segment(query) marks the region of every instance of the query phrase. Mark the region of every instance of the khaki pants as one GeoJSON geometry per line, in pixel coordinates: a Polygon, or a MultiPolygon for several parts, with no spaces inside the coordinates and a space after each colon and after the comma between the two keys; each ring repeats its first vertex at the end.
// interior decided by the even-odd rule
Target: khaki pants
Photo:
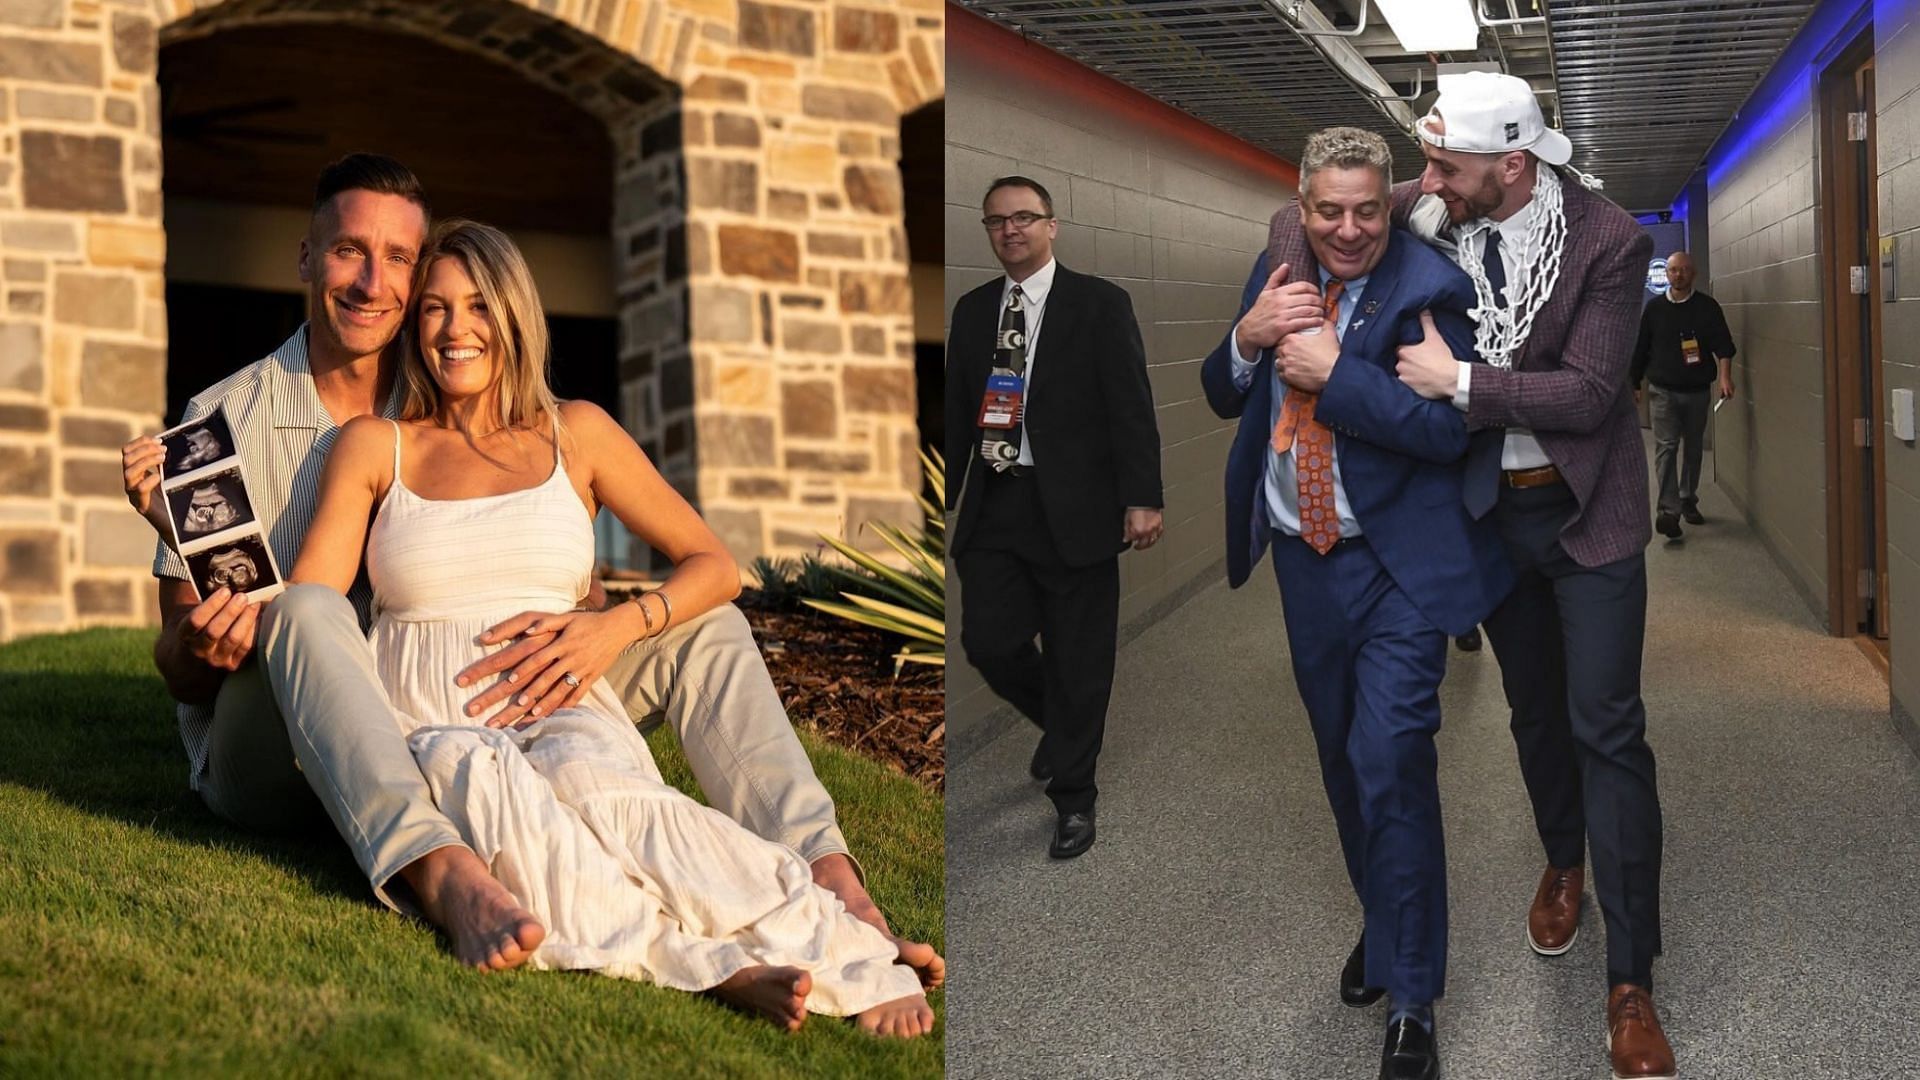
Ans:
{"type": "MultiPolygon", "coordinates": [[[[228,677],[218,695],[202,795],[211,810],[249,829],[284,830],[318,824],[322,809],[351,849],[382,901],[395,906],[386,888],[397,871],[435,849],[465,843],[451,823],[437,810],[375,673],[373,652],[347,599],[325,587],[296,584],[264,610],[253,663],[228,677]]],[[[627,649],[605,676],[637,723],[665,721],[673,727],[708,803],[765,838],[791,847],[810,863],[830,854],[849,854],[829,797],[801,748],[740,611],[727,604],[627,649]]]]}
{"type": "Polygon", "coordinates": [[[1651,423],[1655,441],[1655,470],[1658,481],[1658,513],[1677,515],[1697,508],[1699,479],[1702,465],[1704,436],[1712,410],[1712,393],[1707,387],[1683,392],[1649,384],[1651,423]]]}

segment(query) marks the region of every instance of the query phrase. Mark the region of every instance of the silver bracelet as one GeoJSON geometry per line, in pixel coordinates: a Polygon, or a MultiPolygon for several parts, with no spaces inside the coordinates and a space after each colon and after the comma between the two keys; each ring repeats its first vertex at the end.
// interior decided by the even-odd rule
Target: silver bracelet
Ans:
{"type": "Polygon", "coordinates": [[[654,590],[647,594],[658,597],[663,603],[663,618],[661,629],[663,633],[671,624],[673,616],[671,602],[669,596],[665,594],[663,588],[654,590]]]}
{"type": "Polygon", "coordinates": [[[642,613],[644,624],[644,633],[641,641],[654,635],[653,621],[649,612],[646,608],[643,601],[646,594],[642,593],[631,600],[642,613]]]}

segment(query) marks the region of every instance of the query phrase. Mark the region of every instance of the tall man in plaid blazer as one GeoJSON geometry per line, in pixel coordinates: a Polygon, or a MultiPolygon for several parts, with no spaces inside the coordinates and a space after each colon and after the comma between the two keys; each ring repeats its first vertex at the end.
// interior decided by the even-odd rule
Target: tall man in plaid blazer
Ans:
{"type": "Polygon", "coordinates": [[[1529,85],[1516,77],[1480,72],[1442,77],[1440,98],[1417,128],[1428,163],[1422,178],[1395,188],[1394,218],[1454,255],[1478,292],[1476,349],[1484,365],[1454,354],[1436,334],[1400,351],[1399,377],[1424,397],[1454,402],[1473,428],[1506,429],[1496,453],[1470,453],[1465,497],[1471,514],[1493,513],[1519,577],[1514,590],[1484,625],[1500,664],[1520,761],[1548,862],[1529,914],[1528,938],[1536,953],[1556,957],[1573,945],[1583,888],[1583,847],[1591,849],[1595,890],[1607,930],[1607,1019],[1613,1075],[1621,1080],[1673,1077],[1676,1065],[1651,1000],[1653,958],[1660,952],[1659,883],[1663,829],[1640,684],[1646,603],[1645,547],[1650,540],[1647,468],[1628,377],[1652,241],[1629,215],[1583,186],[1564,134],[1547,128],[1529,85]]]}

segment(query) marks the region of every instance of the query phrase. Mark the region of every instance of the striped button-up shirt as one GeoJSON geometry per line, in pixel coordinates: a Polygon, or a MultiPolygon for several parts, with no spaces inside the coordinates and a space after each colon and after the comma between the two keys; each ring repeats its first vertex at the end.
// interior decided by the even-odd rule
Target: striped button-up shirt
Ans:
{"type": "MultiPolygon", "coordinates": [[[[267,541],[282,575],[290,573],[315,514],[321,474],[338,429],[319,397],[310,371],[307,347],[308,328],[304,324],[278,349],[191,399],[183,415],[183,424],[202,418],[223,407],[237,444],[252,506],[266,532],[267,541]]],[[[214,708],[210,703],[178,705],[178,723],[190,766],[190,781],[196,792],[205,772],[214,708]]],[[[189,580],[186,562],[164,542],[157,544],[153,570],[156,577],[189,580]]],[[[370,622],[371,590],[363,570],[348,595],[365,627],[370,622]]],[[[381,415],[397,416],[399,388],[398,379],[381,415]]]]}

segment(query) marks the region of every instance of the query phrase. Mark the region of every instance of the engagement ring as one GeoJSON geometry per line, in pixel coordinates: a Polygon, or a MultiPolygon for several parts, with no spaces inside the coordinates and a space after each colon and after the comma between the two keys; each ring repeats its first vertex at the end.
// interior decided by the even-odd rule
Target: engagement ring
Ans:
{"type": "Polygon", "coordinates": [[[561,679],[571,687],[578,688],[581,684],[581,680],[576,676],[570,672],[563,672],[561,679]]]}

